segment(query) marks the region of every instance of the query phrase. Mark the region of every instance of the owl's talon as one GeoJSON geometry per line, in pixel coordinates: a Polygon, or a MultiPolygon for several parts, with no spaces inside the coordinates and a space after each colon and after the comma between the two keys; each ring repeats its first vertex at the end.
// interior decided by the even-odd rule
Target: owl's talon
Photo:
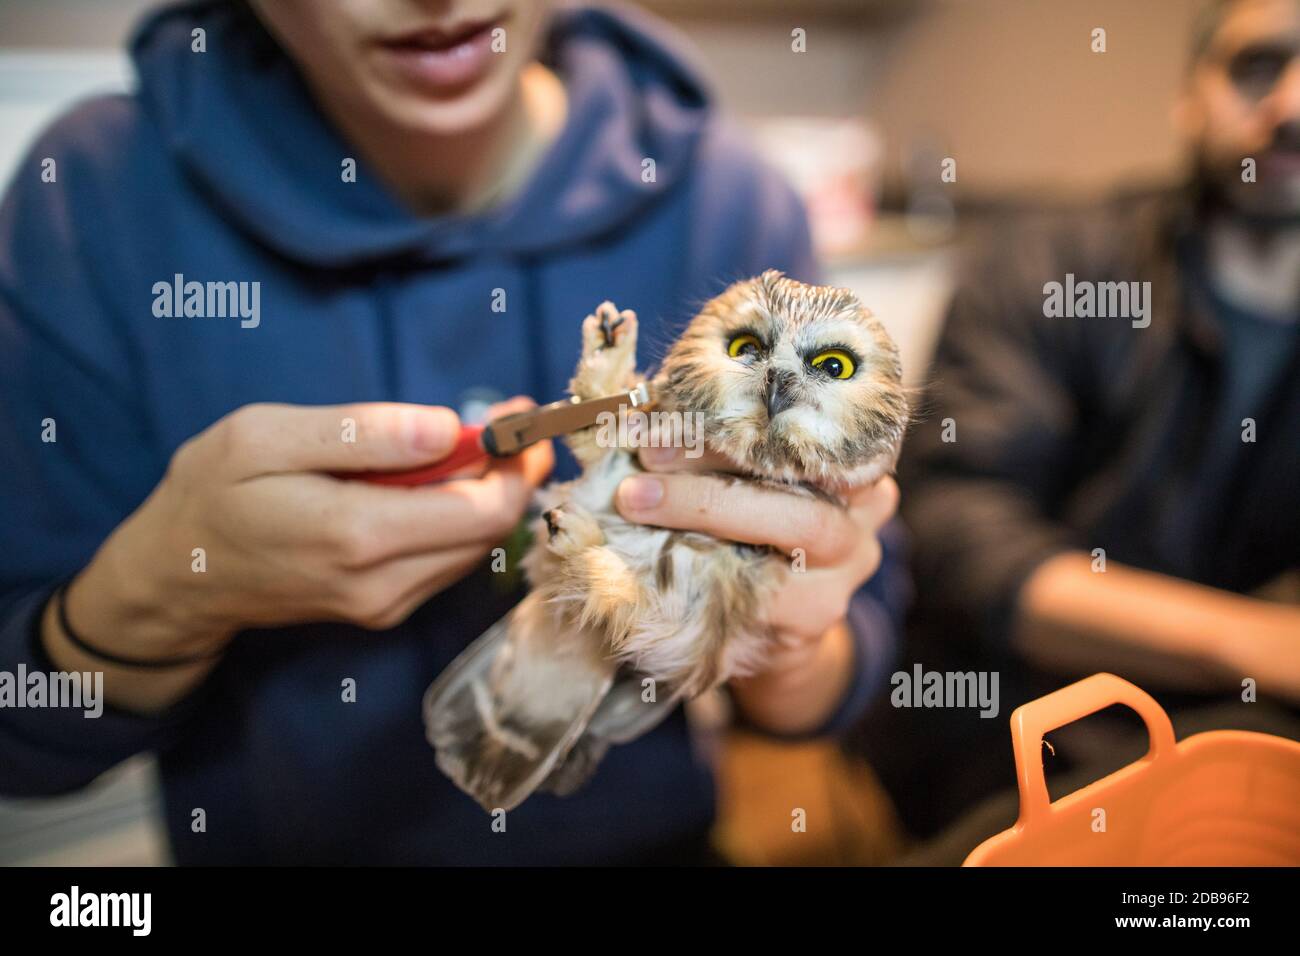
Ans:
{"type": "Polygon", "coordinates": [[[612,322],[609,315],[606,314],[601,316],[601,321],[600,326],[604,339],[604,347],[608,348],[616,345],[616,331],[625,323],[625,316],[619,315],[612,322]]]}
{"type": "Polygon", "coordinates": [[[560,556],[577,553],[589,548],[598,546],[604,543],[604,535],[599,525],[593,517],[580,509],[557,506],[542,513],[548,532],[547,547],[560,556]]]}
{"type": "Polygon", "coordinates": [[[601,303],[593,313],[589,315],[584,323],[584,339],[586,347],[585,351],[589,354],[619,345],[625,335],[620,331],[630,317],[635,318],[634,313],[629,310],[619,310],[610,300],[601,303]]]}

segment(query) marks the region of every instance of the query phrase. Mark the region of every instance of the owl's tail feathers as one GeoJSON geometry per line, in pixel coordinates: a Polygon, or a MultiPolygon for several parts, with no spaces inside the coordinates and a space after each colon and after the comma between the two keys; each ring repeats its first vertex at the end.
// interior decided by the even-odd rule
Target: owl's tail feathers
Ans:
{"type": "Polygon", "coordinates": [[[450,779],[488,811],[513,809],[542,785],[565,760],[613,684],[616,665],[603,654],[603,641],[574,627],[534,592],[466,649],[429,687],[424,702],[425,735],[437,753],[437,764],[450,779]]]}

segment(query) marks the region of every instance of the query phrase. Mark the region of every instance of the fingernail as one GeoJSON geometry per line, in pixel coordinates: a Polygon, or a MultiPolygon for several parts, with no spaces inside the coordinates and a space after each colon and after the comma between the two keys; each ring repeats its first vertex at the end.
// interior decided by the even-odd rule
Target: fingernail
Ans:
{"type": "Polygon", "coordinates": [[[618,495],[621,503],[630,510],[641,511],[653,508],[662,500],[664,493],[663,484],[659,479],[647,476],[634,476],[624,480],[619,487],[618,495]]]}
{"type": "Polygon", "coordinates": [[[455,439],[452,429],[448,427],[447,419],[439,415],[421,414],[416,416],[409,426],[411,430],[411,445],[418,452],[444,452],[454,443],[455,439]]]}
{"type": "Polygon", "coordinates": [[[648,446],[640,449],[640,457],[643,463],[649,466],[663,466],[671,463],[678,457],[678,449],[670,446],[664,447],[648,446]]]}

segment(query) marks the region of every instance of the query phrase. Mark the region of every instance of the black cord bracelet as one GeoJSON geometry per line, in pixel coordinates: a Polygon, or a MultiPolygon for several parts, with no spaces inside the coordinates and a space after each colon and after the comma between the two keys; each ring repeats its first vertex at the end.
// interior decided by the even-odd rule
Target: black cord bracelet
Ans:
{"type": "Polygon", "coordinates": [[[71,625],[67,614],[66,601],[67,582],[59,587],[54,596],[55,608],[59,624],[69,642],[87,655],[105,662],[127,667],[151,669],[164,669],[193,664],[214,659],[220,654],[200,654],[145,660],[122,657],[94,647],[81,637],[71,625]]]}

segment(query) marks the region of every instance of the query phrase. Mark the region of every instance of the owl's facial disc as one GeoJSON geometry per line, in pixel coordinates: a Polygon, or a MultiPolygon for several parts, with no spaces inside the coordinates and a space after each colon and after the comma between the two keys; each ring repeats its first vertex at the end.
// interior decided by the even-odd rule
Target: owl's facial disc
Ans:
{"type": "Polygon", "coordinates": [[[853,350],[846,346],[804,348],[797,357],[803,361],[792,361],[788,355],[774,355],[767,358],[765,375],[762,381],[762,399],[772,428],[776,428],[778,416],[807,404],[820,411],[821,405],[816,396],[823,383],[851,379],[856,371],[859,361],[853,350]]]}
{"type": "Polygon", "coordinates": [[[719,395],[712,414],[706,414],[706,436],[713,435],[718,446],[746,470],[790,480],[819,480],[849,453],[854,415],[851,408],[861,397],[868,371],[861,357],[874,344],[855,321],[830,318],[805,325],[767,314],[758,321],[736,327],[724,322],[714,332],[713,355],[727,359],[718,369],[719,395]]]}
{"type": "Polygon", "coordinates": [[[848,483],[891,468],[907,419],[907,402],[899,383],[897,350],[877,322],[848,291],[802,285],[771,272],[734,286],[703,309],[665,360],[660,386],[667,405],[703,413],[705,442],[732,460],[741,472],[792,481],[809,481],[825,486],[848,483]]]}

